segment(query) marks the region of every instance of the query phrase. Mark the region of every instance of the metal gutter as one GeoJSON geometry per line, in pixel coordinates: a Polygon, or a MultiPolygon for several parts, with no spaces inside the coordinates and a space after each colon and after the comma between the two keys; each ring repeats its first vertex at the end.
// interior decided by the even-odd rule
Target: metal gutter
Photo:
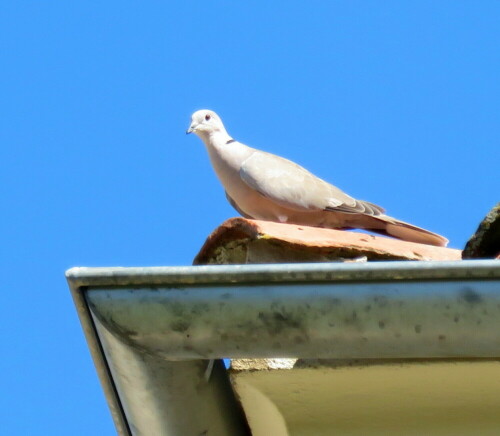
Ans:
{"type": "Polygon", "coordinates": [[[221,265],[170,267],[77,267],[69,269],[65,274],[70,286],[97,286],[178,285],[245,283],[324,281],[361,280],[436,280],[443,279],[450,280],[473,279],[500,279],[499,264],[498,260],[471,260],[469,261],[420,261],[416,262],[402,261],[355,263],[344,263],[278,264],[252,265],[221,265]]]}
{"type": "Polygon", "coordinates": [[[477,260],[452,262],[372,262],[361,264],[343,263],[125,268],[73,268],[66,273],[90,348],[119,432],[124,435],[155,434],[176,435],[201,434],[210,427],[210,434],[248,434],[239,406],[232,395],[222,366],[216,365],[214,374],[207,383],[204,379],[205,359],[255,357],[408,359],[417,358],[500,358],[500,261],[477,260]]]}

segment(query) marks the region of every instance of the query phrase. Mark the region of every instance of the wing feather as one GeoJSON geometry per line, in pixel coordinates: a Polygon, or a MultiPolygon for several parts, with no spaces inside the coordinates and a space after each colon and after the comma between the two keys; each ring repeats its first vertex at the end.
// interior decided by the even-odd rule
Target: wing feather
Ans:
{"type": "Polygon", "coordinates": [[[307,170],[291,161],[269,153],[256,151],[241,164],[239,173],[242,180],[253,189],[282,206],[294,210],[303,211],[328,210],[349,213],[359,213],[371,215],[379,215],[384,212],[382,208],[371,203],[356,200],[334,186],[315,176],[307,170]]]}

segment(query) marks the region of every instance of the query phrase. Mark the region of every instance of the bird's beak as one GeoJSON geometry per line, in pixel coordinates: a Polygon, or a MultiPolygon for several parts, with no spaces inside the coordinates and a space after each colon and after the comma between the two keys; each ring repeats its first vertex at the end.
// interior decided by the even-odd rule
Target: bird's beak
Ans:
{"type": "Polygon", "coordinates": [[[186,134],[189,134],[195,132],[196,128],[196,126],[197,125],[191,124],[189,128],[187,129],[186,134]]]}

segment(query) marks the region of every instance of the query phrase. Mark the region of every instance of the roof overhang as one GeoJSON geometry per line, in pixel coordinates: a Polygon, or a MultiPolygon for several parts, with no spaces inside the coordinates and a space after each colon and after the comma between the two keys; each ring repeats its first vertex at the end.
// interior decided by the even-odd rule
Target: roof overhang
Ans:
{"type": "Polygon", "coordinates": [[[390,262],[171,267],[125,268],[73,268],[66,273],[90,349],[120,434],[153,434],[198,435],[210,429],[210,434],[226,435],[249,434],[240,407],[233,395],[222,364],[216,363],[212,372],[207,370],[207,360],[224,358],[291,357],[295,358],[362,359],[500,358],[500,262],[481,260],[449,262],[390,262]]]}

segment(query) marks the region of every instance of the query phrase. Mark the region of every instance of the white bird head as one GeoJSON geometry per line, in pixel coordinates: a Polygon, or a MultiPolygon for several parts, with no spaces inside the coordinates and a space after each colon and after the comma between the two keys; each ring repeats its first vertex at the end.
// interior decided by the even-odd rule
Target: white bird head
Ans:
{"type": "Polygon", "coordinates": [[[219,116],[213,111],[204,109],[205,110],[199,110],[193,113],[191,117],[191,123],[189,128],[185,134],[194,133],[201,137],[205,136],[209,136],[216,132],[221,132],[226,133],[224,126],[219,116]]]}

